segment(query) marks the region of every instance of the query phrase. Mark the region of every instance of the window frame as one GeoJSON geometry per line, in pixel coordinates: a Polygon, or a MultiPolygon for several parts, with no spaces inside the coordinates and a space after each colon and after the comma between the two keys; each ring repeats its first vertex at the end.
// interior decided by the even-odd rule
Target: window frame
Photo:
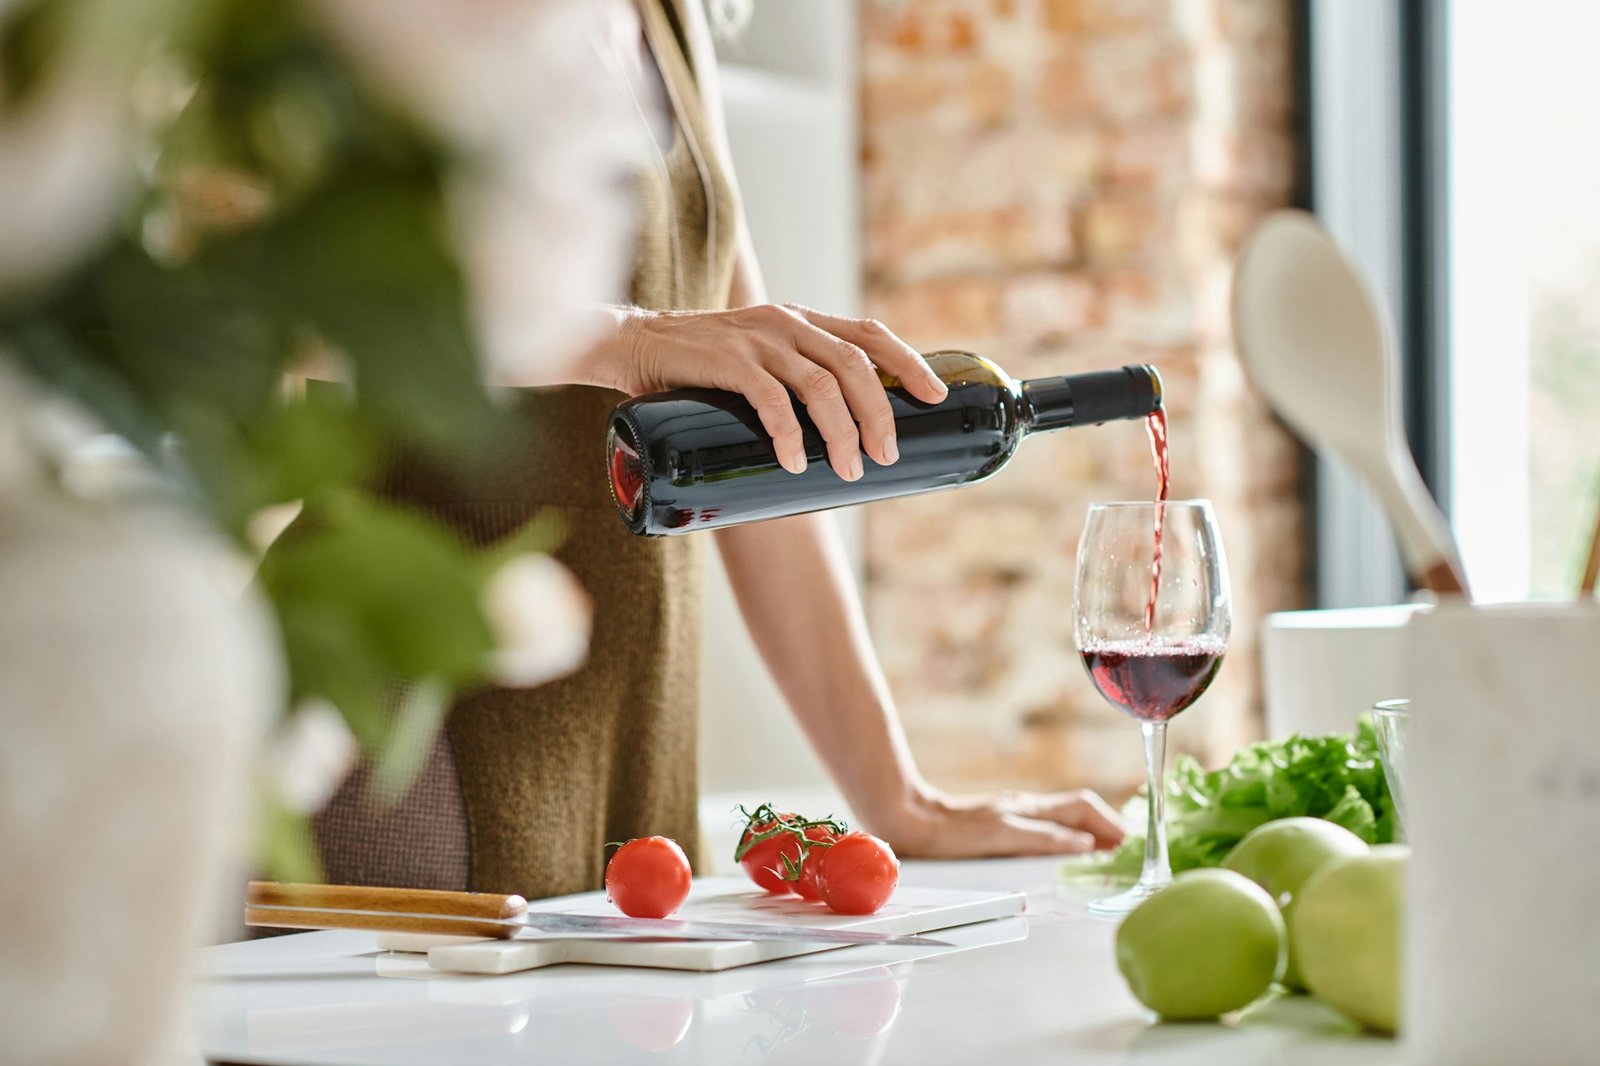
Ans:
{"type": "MultiPolygon", "coordinates": [[[[1367,275],[1390,318],[1401,369],[1402,411],[1406,431],[1425,484],[1448,514],[1450,416],[1449,401],[1448,90],[1446,0],[1295,0],[1297,106],[1301,157],[1297,205],[1314,212],[1367,275]]],[[[1388,521],[1374,498],[1348,469],[1309,453],[1304,465],[1313,566],[1312,601],[1321,609],[1402,602],[1415,588],[1405,574],[1388,521]]]]}

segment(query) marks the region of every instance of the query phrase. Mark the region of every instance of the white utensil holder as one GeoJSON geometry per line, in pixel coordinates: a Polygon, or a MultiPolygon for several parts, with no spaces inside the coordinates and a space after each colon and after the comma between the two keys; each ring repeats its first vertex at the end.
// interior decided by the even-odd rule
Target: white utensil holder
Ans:
{"type": "Polygon", "coordinates": [[[1600,607],[1558,604],[1481,607],[1448,604],[1418,615],[1407,625],[1408,729],[1406,782],[1413,856],[1409,874],[1404,1019],[1409,1061],[1427,1066],[1501,1066],[1506,1063],[1593,1064],[1600,1044],[1600,658],[1600,607]]]}
{"type": "Polygon", "coordinates": [[[1293,732],[1303,735],[1354,731],[1359,716],[1380,701],[1404,697],[1404,645],[1406,623],[1417,611],[1427,609],[1421,603],[1390,606],[1272,613],[1263,628],[1262,659],[1266,729],[1270,739],[1280,739],[1293,732]]]}

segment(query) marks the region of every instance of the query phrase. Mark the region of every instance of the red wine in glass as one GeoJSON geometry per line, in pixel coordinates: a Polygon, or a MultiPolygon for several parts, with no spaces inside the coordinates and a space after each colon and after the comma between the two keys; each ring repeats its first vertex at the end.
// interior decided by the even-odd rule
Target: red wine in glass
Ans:
{"type": "Polygon", "coordinates": [[[1157,643],[1146,640],[1089,642],[1079,650],[1093,683],[1105,698],[1140,721],[1165,722],[1196,701],[1216,676],[1226,648],[1226,642],[1199,636],[1174,643],[1157,643]]]}
{"type": "MultiPolygon", "coordinates": [[[[1201,699],[1220,669],[1232,623],[1226,563],[1210,502],[1202,500],[1096,503],[1091,505],[1079,549],[1074,604],[1074,643],[1095,688],[1114,706],[1139,722],[1144,741],[1148,805],[1144,860],[1138,882],[1126,892],[1090,903],[1090,913],[1108,917],[1122,916],[1173,880],[1164,831],[1166,722],[1201,699]],[[1152,580],[1151,529],[1156,528],[1164,583],[1152,580]],[[1157,591],[1161,610],[1152,613],[1157,591]]],[[[1161,425],[1152,425],[1152,442],[1160,462],[1161,425]]]]}

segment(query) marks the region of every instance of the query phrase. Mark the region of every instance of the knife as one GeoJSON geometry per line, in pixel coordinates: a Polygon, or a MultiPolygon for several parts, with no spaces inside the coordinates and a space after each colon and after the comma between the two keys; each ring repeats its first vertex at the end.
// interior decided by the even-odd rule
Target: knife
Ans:
{"type": "Polygon", "coordinates": [[[484,937],[501,939],[581,936],[644,939],[801,942],[846,945],[928,946],[949,947],[947,942],[922,936],[759,923],[737,923],[530,911],[523,897],[516,895],[352,886],[250,882],[247,892],[245,914],[246,926],[306,929],[346,928],[378,931],[484,937]]]}

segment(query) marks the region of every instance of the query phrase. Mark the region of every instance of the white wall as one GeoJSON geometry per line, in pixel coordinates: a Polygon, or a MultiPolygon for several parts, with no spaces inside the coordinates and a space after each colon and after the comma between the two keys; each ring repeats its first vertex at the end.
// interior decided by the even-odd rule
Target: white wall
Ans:
{"type": "MultiPolygon", "coordinates": [[[[853,0],[760,0],[751,23],[736,40],[723,43],[722,77],[732,151],[754,242],[772,300],[797,302],[843,313],[856,313],[860,304],[856,43],[856,6],[853,0]]],[[[745,633],[713,549],[708,570],[701,729],[702,794],[735,794],[750,803],[824,785],[827,778],[791,718],[745,633]]],[[[847,512],[840,516],[853,549],[859,540],[859,518],[847,512]]]]}

